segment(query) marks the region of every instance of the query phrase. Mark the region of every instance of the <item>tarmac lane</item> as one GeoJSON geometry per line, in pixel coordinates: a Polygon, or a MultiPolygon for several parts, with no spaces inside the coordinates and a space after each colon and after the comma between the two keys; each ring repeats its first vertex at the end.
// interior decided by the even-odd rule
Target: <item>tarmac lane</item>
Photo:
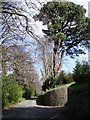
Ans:
{"type": "Polygon", "coordinates": [[[45,119],[51,120],[58,116],[59,114],[60,116],[60,112],[62,113],[64,111],[63,108],[57,107],[51,106],[53,107],[47,106],[40,106],[36,104],[36,99],[31,99],[33,100],[26,100],[22,102],[7,109],[3,109],[2,112],[2,120],[6,119],[4,120],[10,119],[10,120],[21,118],[21,119],[25,118],[29,118],[29,119],[30,120],[30,118],[35,120],[39,119],[41,118],[42,120],[45,119]]]}

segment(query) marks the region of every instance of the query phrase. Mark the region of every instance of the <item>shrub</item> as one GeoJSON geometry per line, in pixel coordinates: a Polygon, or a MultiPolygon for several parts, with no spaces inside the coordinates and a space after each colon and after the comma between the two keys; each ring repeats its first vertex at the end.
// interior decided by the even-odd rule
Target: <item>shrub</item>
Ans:
{"type": "Polygon", "coordinates": [[[19,85],[17,84],[19,83],[12,79],[12,76],[9,75],[10,76],[2,76],[2,106],[4,107],[12,103],[15,103],[21,100],[22,98],[22,92],[23,94],[22,87],[19,85]]]}
{"type": "Polygon", "coordinates": [[[56,82],[55,85],[61,85],[73,82],[73,75],[71,73],[67,73],[67,74],[63,71],[61,71],[60,75],[56,78],[55,79],[56,82]]]}
{"type": "Polygon", "coordinates": [[[43,91],[46,91],[46,89],[49,89],[49,79],[48,79],[44,81],[42,88],[43,91]]]}
{"type": "Polygon", "coordinates": [[[73,82],[73,75],[70,73],[66,74],[64,71],[61,71],[60,75],[57,77],[53,79],[53,77],[50,77],[46,80],[45,81],[43,84],[42,89],[44,91],[46,91],[46,89],[55,88],[55,86],[60,85],[61,85],[73,82]]]}
{"type": "Polygon", "coordinates": [[[32,88],[26,87],[25,90],[24,95],[23,93],[23,97],[26,99],[30,99],[33,95],[34,97],[34,90],[32,88]]]}
{"type": "Polygon", "coordinates": [[[45,105],[45,95],[41,95],[37,98],[36,103],[37,101],[37,105],[45,105]]]}
{"type": "Polygon", "coordinates": [[[89,64],[86,62],[81,63],[77,62],[74,70],[73,77],[74,81],[78,83],[89,82],[90,80],[90,71],[89,64]]]}
{"type": "Polygon", "coordinates": [[[69,73],[65,74],[65,79],[64,83],[66,84],[69,83],[74,82],[73,79],[73,74],[72,73],[69,73]]]}
{"type": "Polygon", "coordinates": [[[44,81],[42,88],[43,91],[46,91],[47,88],[49,91],[49,89],[54,87],[55,84],[52,76],[48,78],[44,81]]]}
{"type": "Polygon", "coordinates": [[[66,82],[65,77],[65,72],[63,71],[61,71],[60,75],[57,77],[55,79],[56,82],[55,85],[60,85],[64,84],[65,80],[66,82]]]}

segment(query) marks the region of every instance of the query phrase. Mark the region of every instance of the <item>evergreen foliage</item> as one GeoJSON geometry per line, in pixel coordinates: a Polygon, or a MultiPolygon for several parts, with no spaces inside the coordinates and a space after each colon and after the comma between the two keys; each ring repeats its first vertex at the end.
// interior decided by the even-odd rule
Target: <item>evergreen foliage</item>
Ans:
{"type": "Polygon", "coordinates": [[[85,16],[86,12],[86,11],[83,7],[83,6],[78,5],[72,2],[57,2],[51,1],[53,2],[47,2],[47,4],[44,4],[40,11],[34,18],[36,20],[42,21],[44,25],[47,25],[47,29],[43,29],[43,31],[48,37],[50,41],[54,41],[55,42],[54,44],[55,48],[54,48],[57,52],[58,48],[61,53],[64,50],[66,54],[72,56],[70,57],[74,57],[74,55],[76,55],[84,53],[84,51],[78,46],[82,46],[88,43],[87,38],[89,41],[88,35],[90,34],[90,30],[89,28],[90,24],[90,20],[89,18],[85,16]]]}
{"type": "Polygon", "coordinates": [[[90,80],[90,67],[88,63],[86,62],[81,63],[77,62],[75,67],[73,77],[74,81],[78,83],[89,82],[90,80]]]}
{"type": "Polygon", "coordinates": [[[62,71],[61,72],[58,77],[57,77],[53,79],[53,77],[51,77],[44,81],[46,82],[43,83],[42,90],[45,91],[46,91],[46,89],[50,90],[48,89],[53,88],[54,88],[59,85],[62,85],[67,84],[73,82],[73,74],[69,73],[64,73],[66,72],[62,71]]]}
{"type": "Polygon", "coordinates": [[[61,71],[63,62],[62,63],[64,55],[68,55],[73,58],[76,56],[79,56],[79,54],[85,54],[85,51],[81,48],[84,47],[87,45],[89,39],[90,29],[89,30],[90,22],[90,18],[89,18],[85,16],[86,12],[86,11],[83,7],[83,6],[78,5],[72,2],[58,2],[50,1],[52,2],[48,2],[45,4],[43,6],[40,10],[39,14],[36,14],[34,17],[35,21],[36,20],[42,21],[44,25],[47,25],[47,29],[42,29],[43,33],[48,37],[48,41],[52,42],[53,44],[53,76],[54,78],[58,76],[61,71]]]}

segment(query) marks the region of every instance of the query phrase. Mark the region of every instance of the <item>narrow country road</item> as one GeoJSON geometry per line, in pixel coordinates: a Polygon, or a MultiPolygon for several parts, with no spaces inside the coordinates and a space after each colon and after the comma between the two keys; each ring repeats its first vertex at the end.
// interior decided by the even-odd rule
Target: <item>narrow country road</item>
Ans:
{"type": "Polygon", "coordinates": [[[42,106],[36,105],[36,99],[31,99],[33,100],[26,100],[22,102],[7,109],[4,109],[2,112],[2,120],[6,119],[7,120],[9,118],[13,120],[13,118],[34,118],[36,120],[39,118],[39,119],[42,118],[42,119],[44,118],[48,118],[48,120],[52,120],[53,119],[59,115],[60,115],[60,112],[62,115],[63,110],[64,112],[63,108],[55,107],[42,106]]]}

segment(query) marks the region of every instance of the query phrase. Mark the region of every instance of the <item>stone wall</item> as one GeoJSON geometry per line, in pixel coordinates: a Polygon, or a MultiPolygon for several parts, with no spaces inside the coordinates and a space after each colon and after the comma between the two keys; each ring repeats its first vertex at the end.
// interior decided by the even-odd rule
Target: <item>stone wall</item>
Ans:
{"type": "Polygon", "coordinates": [[[87,118],[89,116],[90,96],[90,91],[85,91],[78,94],[78,93],[76,94],[73,89],[72,87],[61,87],[63,88],[59,88],[46,93],[47,94],[41,95],[39,96],[37,100],[37,104],[39,105],[50,106],[58,106],[62,107],[66,106],[68,115],[71,115],[76,117],[77,118],[83,118],[83,117],[87,118]]]}
{"type": "Polygon", "coordinates": [[[59,88],[46,93],[47,94],[42,95],[41,94],[37,100],[37,104],[41,105],[52,106],[59,106],[63,107],[67,102],[67,87],[62,87],[64,88],[59,88]]]}
{"type": "Polygon", "coordinates": [[[67,107],[68,105],[68,110],[69,114],[71,114],[75,115],[79,117],[85,117],[83,116],[87,117],[89,114],[89,108],[90,104],[89,106],[90,102],[89,104],[90,99],[90,95],[89,91],[82,92],[78,94],[74,94],[73,89],[72,88],[68,88],[68,102],[67,107]]]}

